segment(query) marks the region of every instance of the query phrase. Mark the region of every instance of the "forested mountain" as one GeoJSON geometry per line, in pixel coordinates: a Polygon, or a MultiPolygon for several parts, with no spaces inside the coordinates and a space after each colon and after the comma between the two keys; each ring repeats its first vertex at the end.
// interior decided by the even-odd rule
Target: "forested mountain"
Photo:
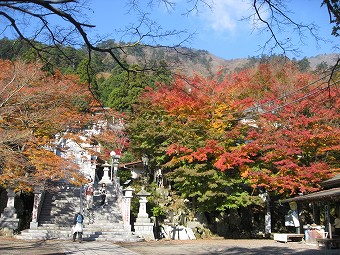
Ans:
{"type": "MultiPolygon", "coordinates": [[[[192,74],[195,72],[205,75],[213,75],[221,68],[227,72],[231,72],[235,70],[251,67],[256,63],[270,58],[268,56],[252,57],[236,59],[225,59],[215,56],[204,50],[199,50],[187,48],[170,49],[161,46],[145,48],[137,45],[125,51],[117,49],[117,52],[121,51],[119,54],[126,56],[125,61],[129,63],[141,63],[145,62],[154,63],[166,63],[167,68],[173,71],[183,72],[187,74],[192,74]]],[[[54,50],[50,48],[48,52],[42,53],[40,57],[42,57],[46,63],[46,67],[59,69],[63,72],[71,72],[76,70],[82,60],[87,59],[87,53],[85,49],[60,46],[66,52],[65,56],[61,55],[59,50],[54,50]],[[66,55],[71,55],[73,58],[67,58],[66,55]]],[[[22,58],[26,60],[31,60],[38,56],[24,41],[10,40],[5,38],[0,40],[0,58],[5,59],[12,59],[22,58]]],[[[299,60],[293,59],[303,69],[314,70],[320,68],[324,68],[335,63],[336,58],[340,54],[325,54],[299,60]]],[[[92,59],[92,68],[95,73],[103,72],[110,73],[117,65],[109,55],[97,52],[92,59]]],[[[108,40],[98,46],[113,46],[118,47],[120,43],[113,40],[108,40]]]]}
{"type": "Polygon", "coordinates": [[[21,59],[27,62],[33,62],[38,59],[43,62],[43,70],[52,73],[58,70],[64,73],[79,74],[81,82],[87,82],[90,77],[91,85],[91,89],[104,106],[111,107],[119,111],[130,111],[132,106],[136,101],[140,93],[148,86],[153,87],[157,81],[168,82],[172,73],[180,73],[190,77],[195,73],[208,77],[213,77],[218,72],[226,74],[245,69],[252,68],[261,63],[271,62],[275,61],[281,65],[287,61],[291,61],[296,64],[299,70],[303,72],[308,71],[322,71],[335,63],[339,54],[327,54],[316,56],[312,58],[304,58],[300,60],[290,60],[282,56],[272,56],[250,57],[242,59],[236,59],[226,60],[213,55],[204,50],[198,50],[186,48],[171,49],[160,46],[156,47],[142,47],[138,45],[124,50],[119,48],[120,43],[113,40],[108,40],[97,46],[104,47],[115,47],[118,53],[128,63],[147,63],[148,66],[155,66],[155,71],[142,73],[129,74],[118,65],[108,53],[94,52],[91,57],[91,67],[88,66],[88,54],[85,48],[78,48],[59,46],[59,49],[46,47],[37,42],[35,43],[44,49],[37,52],[24,41],[16,40],[10,40],[5,38],[0,40],[0,58],[13,60],[17,59],[21,59]],[[66,54],[59,54],[63,52],[66,54]]]}

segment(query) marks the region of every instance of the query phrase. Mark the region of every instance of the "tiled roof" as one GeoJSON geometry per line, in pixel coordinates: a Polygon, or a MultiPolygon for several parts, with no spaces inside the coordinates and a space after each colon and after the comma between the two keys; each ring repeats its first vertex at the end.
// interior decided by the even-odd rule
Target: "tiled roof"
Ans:
{"type": "Polygon", "coordinates": [[[340,200],[340,187],[336,188],[334,188],[320,191],[305,195],[303,195],[287,199],[281,200],[280,201],[280,202],[285,203],[285,202],[302,201],[314,201],[328,199],[326,200],[332,199],[336,200],[340,200]]]}
{"type": "Polygon", "coordinates": [[[325,187],[329,186],[333,186],[340,187],[340,174],[338,174],[336,175],[332,178],[324,181],[320,184],[325,187]]]}

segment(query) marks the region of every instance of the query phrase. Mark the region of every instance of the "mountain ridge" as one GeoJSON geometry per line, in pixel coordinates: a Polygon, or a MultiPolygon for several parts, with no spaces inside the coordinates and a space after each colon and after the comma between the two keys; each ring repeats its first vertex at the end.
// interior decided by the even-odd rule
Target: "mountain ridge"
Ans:
{"type": "MultiPolygon", "coordinates": [[[[264,60],[277,57],[285,58],[279,55],[230,59],[225,59],[210,53],[206,50],[194,49],[185,47],[171,48],[163,46],[155,46],[137,45],[133,47],[120,49],[122,43],[118,43],[113,40],[108,40],[97,45],[99,47],[116,49],[115,53],[118,59],[123,63],[145,65],[157,67],[158,66],[164,66],[174,71],[189,75],[196,73],[206,76],[213,76],[221,69],[226,73],[235,71],[250,67],[264,60]]],[[[83,49],[78,49],[68,46],[57,49],[51,48],[43,53],[48,60],[47,67],[51,66],[64,72],[72,73],[77,70],[84,60],[88,57],[88,53],[83,49]],[[60,54],[60,49],[66,54],[60,54]]],[[[30,61],[36,55],[31,53],[30,47],[27,43],[19,40],[11,40],[4,38],[0,40],[0,58],[14,60],[20,58],[30,61]]],[[[340,53],[334,53],[326,54],[326,53],[311,57],[305,57],[300,60],[292,59],[295,63],[300,64],[307,70],[316,70],[321,63],[323,69],[329,66],[333,66],[340,57],[340,53]]],[[[108,53],[94,52],[93,62],[93,66],[95,73],[110,73],[118,64],[108,53]]],[[[36,43],[40,47],[49,47],[36,42],[36,43]]]]}

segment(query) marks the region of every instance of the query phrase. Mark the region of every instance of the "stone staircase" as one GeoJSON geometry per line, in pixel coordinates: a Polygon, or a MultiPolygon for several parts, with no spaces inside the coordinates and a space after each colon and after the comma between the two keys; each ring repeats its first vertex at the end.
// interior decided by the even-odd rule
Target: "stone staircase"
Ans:
{"type": "Polygon", "coordinates": [[[21,239],[33,239],[44,240],[51,239],[68,240],[72,239],[72,235],[71,230],[75,213],[81,211],[84,216],[83,241],[93,241],[98,240],[103,241],[126,242],[133,242],[144,241],[144,239],[135,235],[130,230],[124,230],[124,226],[122,220],[122,216],[115,200],[113,185],[107,185],[107,205],[103,207],[100,204],[100,196],[95,193],[94,198],[94,208],[91,210],[84,209],[83,200],[81,196],[80,188],[64,182],[55,182],[53,185],[53,191],[46,191],[39,219],[38,229],[27,229],[22,231],[16,238],[21,239]]]}

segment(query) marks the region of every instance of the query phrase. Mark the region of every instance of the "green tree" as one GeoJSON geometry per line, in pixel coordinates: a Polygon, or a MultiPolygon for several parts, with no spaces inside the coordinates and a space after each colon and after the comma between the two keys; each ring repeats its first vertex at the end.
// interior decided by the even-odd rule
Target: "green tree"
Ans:
{"type": "Polygon", "coordinates": [[[90,84],[94,85],[97,83],[96,78],[96,73],[88,59],[84,58],[78,65],[75,71],[75,74],[77,74],[81,80],[79,81],[84,83],[89,81],[90,84]]]}
{"type": "Polygon", "coordinates": [[[129,73],[117,66],[112,70],[111,75],[107,79],[103,79],[101,83],[99,83],[97,92],[99,95],[101,102],[106,106],[111,107],[121,112],[126,111],[132,111],[133,105],[137,102],[138,98],[143,91],[147,87],[155,87],[155,83],[170,80],[171,74],[164,63],[160,67],[152,73],[129,73]]]}
{"type": "Polygon", "coordinates": [[[304,58],[298,61],[297,60],[297,65],[300,71],[302,72],[306,72],[310,70],[310,64],[309,60],[305,57],[304,58]]]}
{"type": "Polygon", "coordinates": [[[320,73],[324,72],[329,68],[327,63],[324,61],[321,62],[321,63],[316,66],[315,71],[315,72],[319,72],[320,73]]]}

